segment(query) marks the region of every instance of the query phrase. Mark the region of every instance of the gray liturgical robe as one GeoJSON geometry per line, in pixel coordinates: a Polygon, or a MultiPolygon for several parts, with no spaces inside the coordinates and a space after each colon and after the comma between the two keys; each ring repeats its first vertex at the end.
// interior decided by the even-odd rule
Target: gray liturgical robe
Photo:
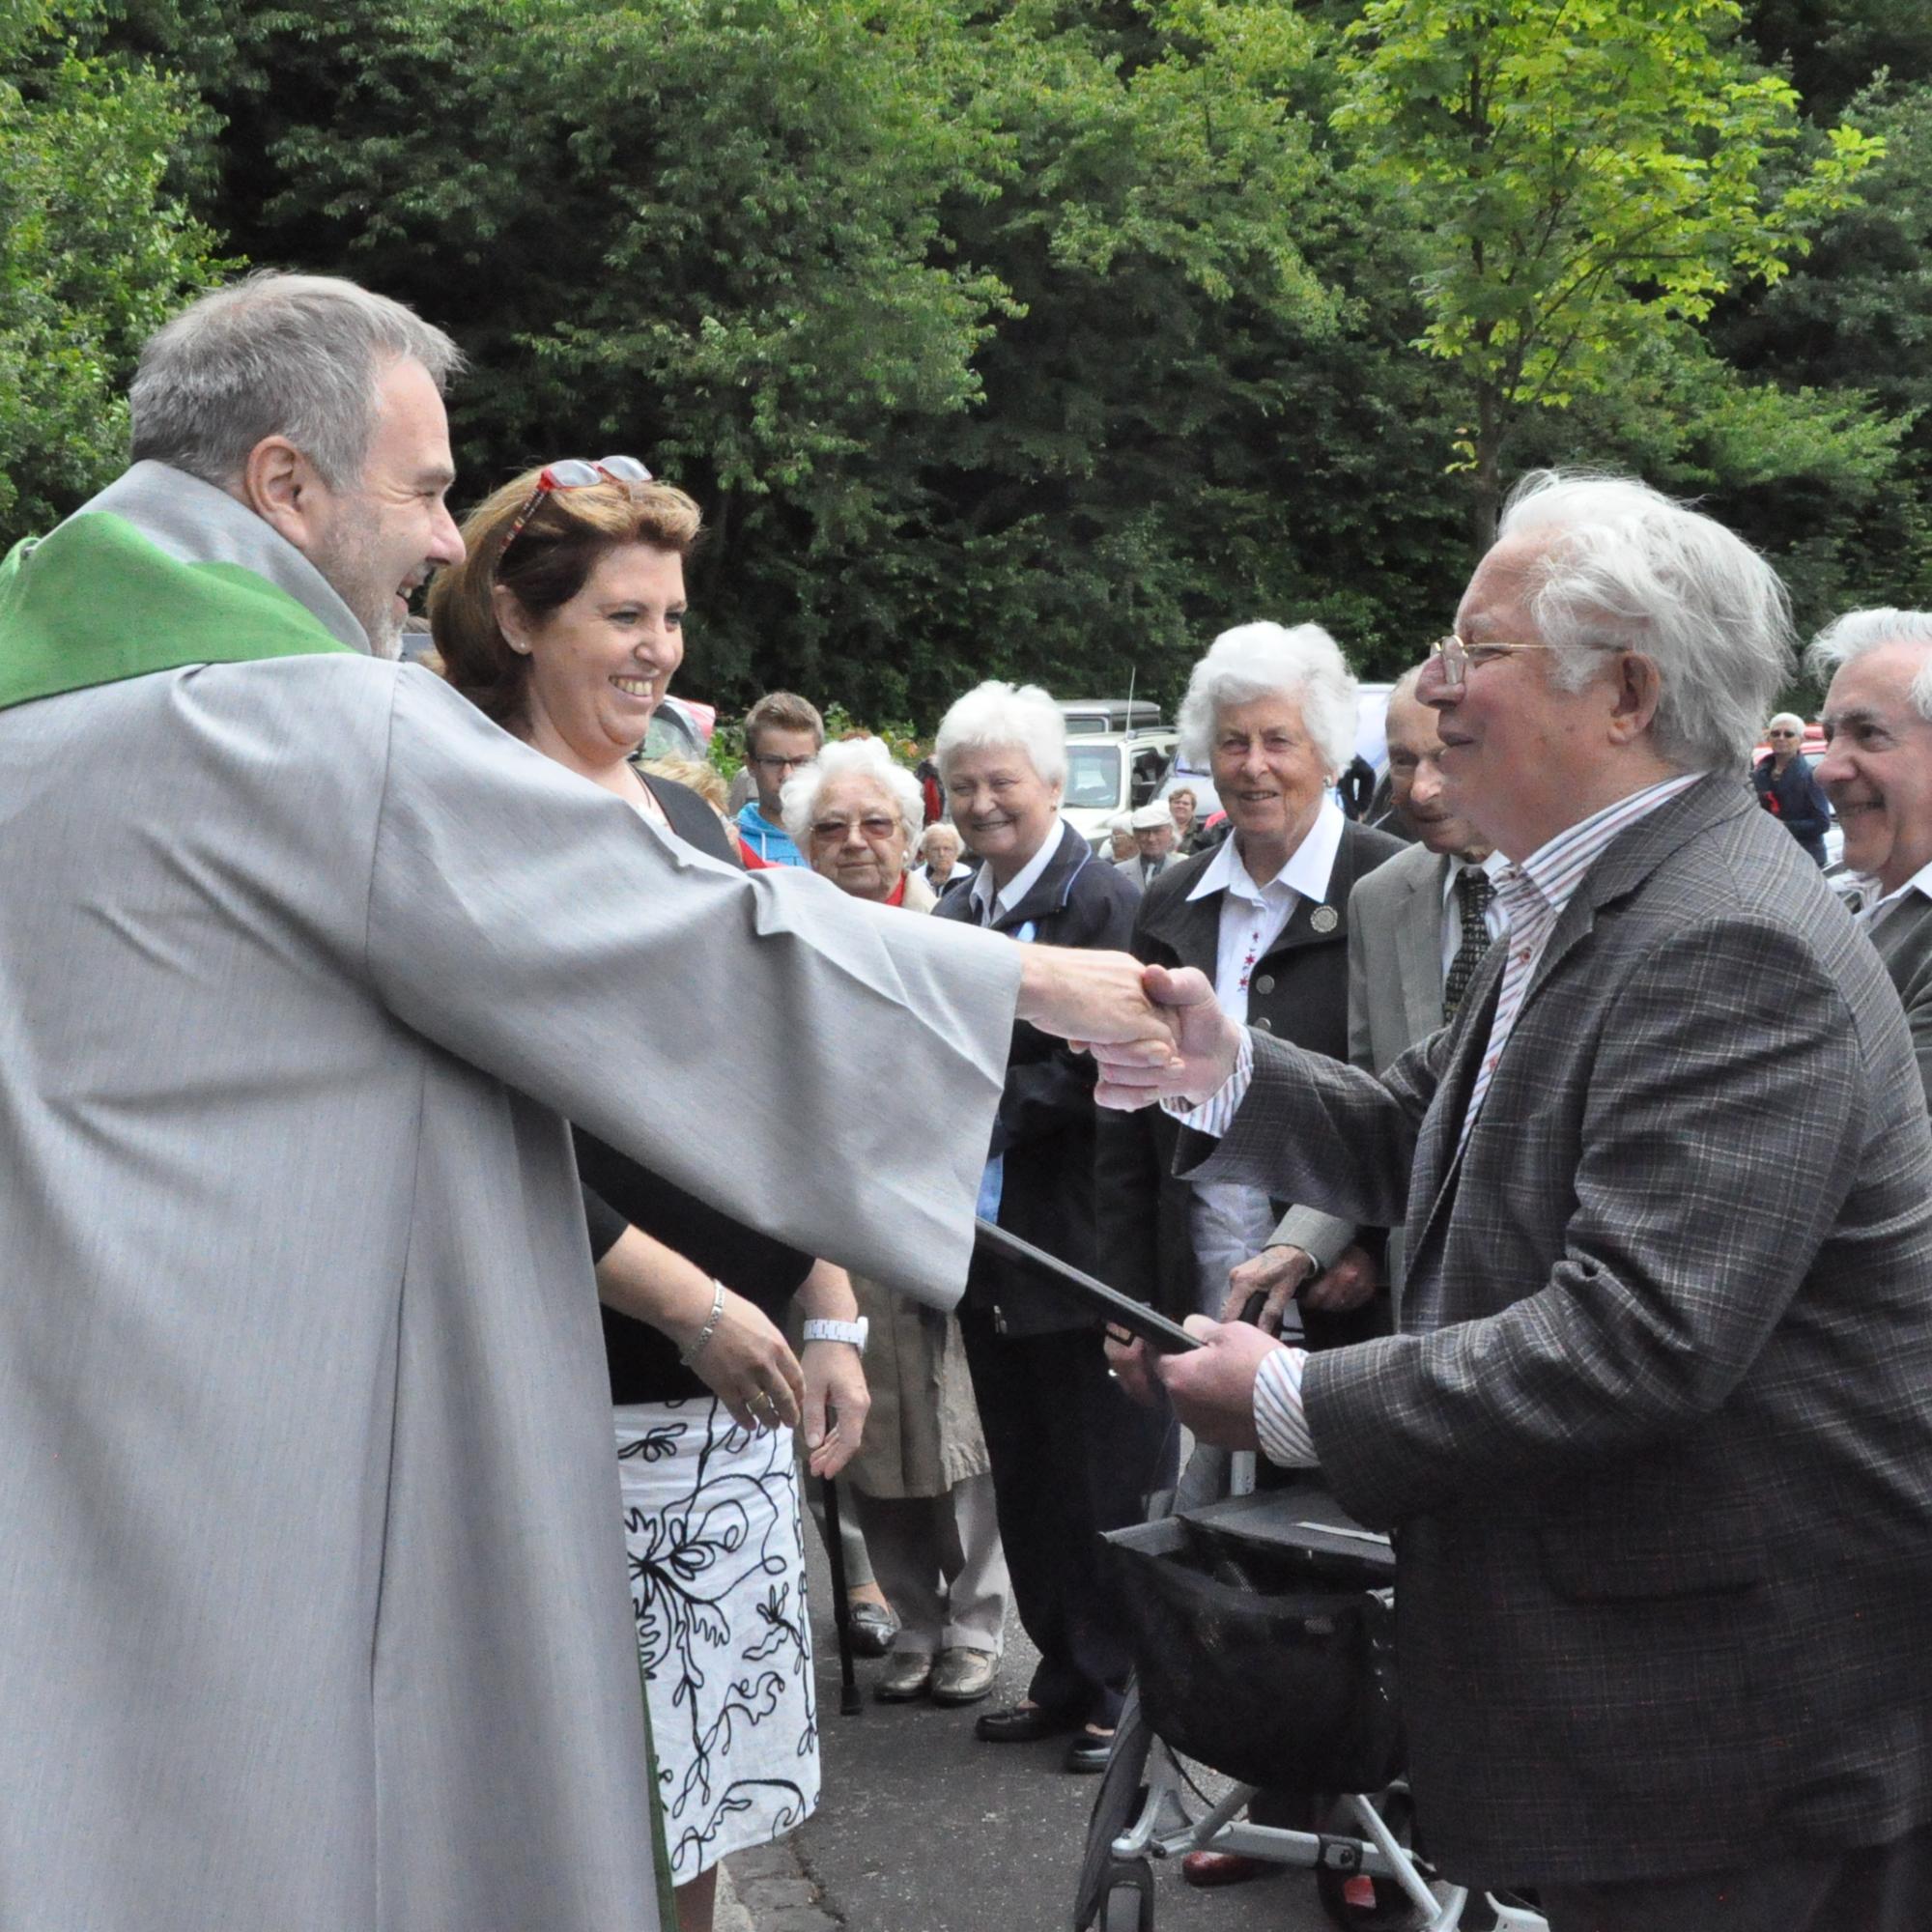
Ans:
{"type": "MultiPolygon", "coordinates": [[[[28,1932],[642,1932],[655,1924],[639,1690],[596,1304],[564,1116],[757,1226],[946,1304],[959,1290],[1018,982],[1013,948],[962,927],[877,912],[797,870],[744,877],[676,847],[632,810],[501,733],[426,672],[345,653],[160,672],[0,711],[0,1924],[28,1932]]],[[[298,555],[217,492],[144,465],[156,527],[183,504],[340,631],[346,612],[298,555]]]]}

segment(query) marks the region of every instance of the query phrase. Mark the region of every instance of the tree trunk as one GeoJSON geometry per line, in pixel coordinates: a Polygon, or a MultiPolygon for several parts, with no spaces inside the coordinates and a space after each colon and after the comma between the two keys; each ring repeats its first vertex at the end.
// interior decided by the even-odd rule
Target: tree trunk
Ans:
{"type": "Polygon", "coordinates": [[[1472,535],[1478,559],[1493,546],[1502,499],[1500,465],[1501,431],[1499,399],[1492,385],[1484,383],[1477,391],[1476,461],[1472,496],[1472,535]]]}

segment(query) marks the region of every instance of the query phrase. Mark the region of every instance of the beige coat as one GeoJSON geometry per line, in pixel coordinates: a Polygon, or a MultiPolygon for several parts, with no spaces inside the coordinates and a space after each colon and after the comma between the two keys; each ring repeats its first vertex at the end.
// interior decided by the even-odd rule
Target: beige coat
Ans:
{"type": "MultiPolygon", "coordinates": [[[[866,1368],[872,1400],[862,1447],[847,1471],[856,1489],[880,1498],[935,1496],[989,1467],[956,1317],[916,1303],[880,1281],[852,1276],[861,1312],[870,1322],[866,1368]]],[[[908,874],[903,905],[907,911],[929,912],[937,900],[922,875],[908,874]]]]}

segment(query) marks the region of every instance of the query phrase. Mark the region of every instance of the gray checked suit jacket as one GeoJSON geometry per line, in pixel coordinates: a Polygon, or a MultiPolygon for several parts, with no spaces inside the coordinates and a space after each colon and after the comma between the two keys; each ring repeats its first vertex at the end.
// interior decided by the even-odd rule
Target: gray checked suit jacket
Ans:
{"type": "Polygon", "coordinates": [[[1451,1875],[1538,1883],[1676,1875],[1794,1851],[1882,1843],[1932,1815],[1932,1137],[1900,1003],[1877,957],[1800,848],[1724,774],[1696,785],[1626,832],[1592,867],[1551,935],[1462,1158],[1457,1135],[1495,1007],[1504,948],[1487,959],[1457,1020],[1377,1079],[1258,1037],[1256,1082],[1223,1142],[1187,1141],[1196,1171],[1259,1180],[1372,1223],[1407,1215],[1405,1333],[1308,1357],[1303,1400],[1325,1478],[1355,1516],[1397,1533],[1399,1656],[1420,1835],[1451,1875]]]}
{"type": "Polygon", "coordinates": [[[1932,1106],[1932,899],[1918,892],[1887,915],[1872,935],[1877,952],[1902,1001],[1929,1107],[1932,1106]]]}

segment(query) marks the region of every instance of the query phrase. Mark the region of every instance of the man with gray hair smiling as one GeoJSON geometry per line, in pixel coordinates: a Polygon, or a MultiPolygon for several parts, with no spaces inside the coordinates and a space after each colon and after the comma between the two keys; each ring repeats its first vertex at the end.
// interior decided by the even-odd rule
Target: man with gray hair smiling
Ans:
{"type": "Polygon", "coordinates": [[[1874,608],[1842,615],[1816,638],[1806,659],[1814,677],[1830,681],[1823,720],[1829,749],[1815,772],[1838,814],[1845,838],[1844,864],[1868,881],[1860,917],[1903,1002],[1928,1100],[1932,1104],[1932,612],[1874,608]]]}
{"type": "MultiPolygon", "coordinates": [[[[443,500],[454,475],[440,388],[460,360],[449,339],[400,305],[335,278],[267,274],[205,296],[147,345],[132,392],[133,469],[0,570],[0,1912],[9,1925],[178,1932],[648,1932],[656,1924],[649,1777],[590,1261],[567,1120],[740,1219],[768,1225],[777,1199],[795,1242],[948,1305],[963,1284],[977,1186],[1014,1019],[1165,1061],[1171,1038],[1130,959],[1033,949],[862,905],[797,874],[748,876],[681,845],[612,793],[523,746],[393,647],[410,588],[464,551],[443,500]],[[699,1132],[661,1098],[700,1042],[721,1087],[761,1085],[770,1106],[712,1110],[699,1132]],[[836,1121],[847,1159],[796,1186],[836,1121]]],[[[546,490],[610,467],[556,464],[546,490]]]]}
{"type": "Polygon", "coordinates": [[[1419,688],[1440,716],[1441,766],[1459,809],[1507,858],[1508,943],[1490,948],[1451,1023],[1377,1076],[1231,1026],[1204,977],[1149,971],[1181,1021],[1181,1068],[1109,1077],[1183,1113],[1182,1166],[1205,1178],[1246,1178],[1372,1225],[1406,1218],[1402,1333],[1314,1354],[1195,1318],[1206,1348],[1159,1363],[1177,1410],[1201,1433],[1321,1473],[1361,1522],[1396,1532],[1398,1635],[1417,1831],[1448,1876],[1536,1887],[1552,1932],[1906,1932],[1932,1922],[1932,1134],[1896,993],[1812,864],[1755,806],[1740,769],[1789,667],[1784,593],[1770,566],[1717,523],[1631,481],[1545,473],[1520,487],[1419,688]]]}

